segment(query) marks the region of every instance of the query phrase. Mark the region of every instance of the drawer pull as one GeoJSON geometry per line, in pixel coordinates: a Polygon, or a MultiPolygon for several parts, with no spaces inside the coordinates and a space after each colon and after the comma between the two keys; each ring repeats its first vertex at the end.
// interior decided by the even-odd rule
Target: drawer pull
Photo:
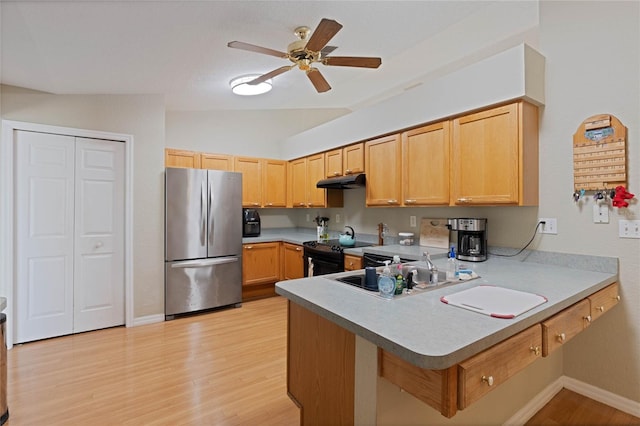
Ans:
{"type": "Polygon", "coordinates": [[[387,200],[387,203],[390,204],[396,204],[397,202],[397,200],[395,199],[391,199],[387,200]]]}
{"type": "Polygon", "coordinates": [[[597,309],[597,310],[601,312],[604,312],[605,309],[604,306],[599,306],[595,308],[597,309]]]}
{"type": "Polygon", "coordinates": [[[566,337],[565,333],[561,333],[556,336],[558,340],[558,341],[562,343],[563,342],[566,340],[566,337]]]}
{"type": "Polygon", "coordinates": [[[586,317],[583,318],[588,322],[591,322],[592,320],[592,319],[591,315],[587,315],[586,317]]]}
{"type": "Polygon", "coordinates": [[[473,201],[472,200],[471,198],[461,197],[463,198],[458,198],[457,201],[461,203],[465,203],[473,201]]]}
{"type": "Polygon", "coordinates": [[[405,202],[405,204],[414,204],[418,201],[414,199],[406,199],[405,202]]]}
{"type": "Polygon", "coordinates": [[[494,380],[493,376],[482,376],[481,380],[482,382],[486,382],[488,385],[489,386],[493,386],[494,382],[494,380]]]}
{"type": "Polygon", "coordinates": [[[531,352],[535,354],[536,356],[540,355],[540,346],[532,346],[529,348],[531,352]]]}

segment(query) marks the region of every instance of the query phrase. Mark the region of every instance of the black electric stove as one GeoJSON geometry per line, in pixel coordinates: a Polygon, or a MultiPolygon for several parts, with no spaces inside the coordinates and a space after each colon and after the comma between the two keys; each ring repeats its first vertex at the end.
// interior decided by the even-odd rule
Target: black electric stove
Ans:
{"type": "Polygon", "coordinates": [[[344,271],[344,249],[371,246],[375,244],[356,241],[355,246],[341,246],[338,239],[320,242],[316,241],[308,241],[303,243],[304,251],[304,268],[305,276],[313,276],[322,275],[344,271]]]}

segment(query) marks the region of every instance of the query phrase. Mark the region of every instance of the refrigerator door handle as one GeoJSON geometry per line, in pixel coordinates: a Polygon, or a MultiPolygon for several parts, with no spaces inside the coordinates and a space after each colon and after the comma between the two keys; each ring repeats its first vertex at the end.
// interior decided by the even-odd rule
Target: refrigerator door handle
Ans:
{"type": "Polygon", "coordinates": [[[206,214],[207,214],[206,210],[207,206],[206,199],[206,190],[205,185],[207,184],[203,182],[201,185],[201,216],[200,241],[202,246],[206,243],[205,239],[206,237],[206,214]]]}
{"type": "Polygon", "coordinates": [[[239,257],[233,257],[217,258],[211,259],[193,260],[173,263],[170,268],[189,268],[206,267],[237,262],[239,261],[239,257]]]}
{"type": "Polygon", "coordinates": [[[209,214],[208,221],[209,232],[208,239],[210,245],[213,240],[214,228],[213,203],[212,205],[213,197],[213,191],[211,183],[209,181],[208,188],[208,207],[209,209],[208,216],[209,214]]]}

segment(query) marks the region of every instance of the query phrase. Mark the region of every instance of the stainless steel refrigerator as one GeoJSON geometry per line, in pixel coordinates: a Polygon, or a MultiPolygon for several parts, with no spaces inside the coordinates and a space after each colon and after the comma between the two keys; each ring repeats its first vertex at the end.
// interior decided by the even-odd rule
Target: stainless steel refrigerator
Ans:
{"type": "Polygon", "coordinates": [[[173,319],[175,315],[235,304],[239,306],[242,296],[242,173],[186,168],[166,168],[165,179],[165,319],[173,319]]]}

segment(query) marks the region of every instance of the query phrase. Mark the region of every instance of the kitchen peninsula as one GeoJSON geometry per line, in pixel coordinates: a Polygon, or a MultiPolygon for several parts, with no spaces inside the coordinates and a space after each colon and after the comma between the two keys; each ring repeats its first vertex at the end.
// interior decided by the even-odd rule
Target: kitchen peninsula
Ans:
{"type": "MultiPolygon", "coordinates": [[[[441,413],[443,423],[472,404],[534,361],[547,356],[589,325],[618,302],[618,260],[612,258],[531,251],[514,258],[490,257],[489,261],[478,263],[465,262],[465,267],[473,270],[481,277],[472,281],[441,287],[419,294],[387,300],[331,279],[346,273],[278,282],[275,292],[289,299],[288,338],[288,392],[301,409],[302,423],[372,424],[388,406],[379,389],[391,382],[441,413]],[[481,284],[492,285],[542,295],[548,301],[511,319],[495,318],[443,303],[440,298],[481,284]],[[482,370],[486,366],[495,368],[495,372],[482,370]]],[[[444,269],[445,259],[435,259],[436,267],[444,269]]]]}

